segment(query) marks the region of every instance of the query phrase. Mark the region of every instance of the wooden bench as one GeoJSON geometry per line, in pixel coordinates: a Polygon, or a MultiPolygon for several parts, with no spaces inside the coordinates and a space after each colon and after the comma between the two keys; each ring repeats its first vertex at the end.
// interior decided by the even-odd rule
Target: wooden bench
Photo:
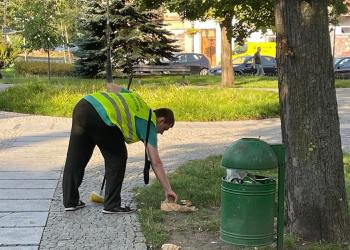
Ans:
{"type": "MultiPolygon", "coordinates": [[[[133,69],[133,76],[139,76],[137,77],[156,75],[181,75],[182,77],[182,83],[185,83],[185,76],[190,75],[191,73],[191,67],[187,66],[177,65],[141,65],[139,66],[135,66],[133,69]]],[[[139,83],[141,83],[141,79],[139,77],[139,83]]]]}
{"type": "Polygon", "coordinates": [[[138,66],[133,67],[133,73],[135,76],[138,75],[189,75],[191,72],[191,67],[179,65],[142,65],[138,66]]]}

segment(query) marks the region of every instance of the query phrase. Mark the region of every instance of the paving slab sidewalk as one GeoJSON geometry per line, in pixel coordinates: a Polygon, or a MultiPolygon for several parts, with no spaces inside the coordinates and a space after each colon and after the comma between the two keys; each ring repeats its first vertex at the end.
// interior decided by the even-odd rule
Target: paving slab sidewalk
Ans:
{"type": "MultiPolygon", "coordinates": [[[[0,243],[0,249],[104,249],[146,249],[145,240],[140,228],[136,214],[126,215],[102,215],[101,206],[87,202],[86,208],[70,213],[64,212],[62,204],[61,174],[65,159],[71,123],[71,119],[63,118],[27,115],[7,112],[0,112],[0,243]]],[[[168,171],[173,171],[176,167],[189,160],[197,159],[216,154],[221,154],[232,141],[244,137],[260,137],[268,142],[275,143],[281,141],[280,123],[279,119],[268,119],[256,121],[219,122],[211,122],[207,123],[195,122],[190,123],[178,122],[173,129],[161,136],[159,144],[161,157],[168,171]]],[[[141,142],[128,146],[129,158],[122,195],[123,202],[135,207],[132,197],[132,188],[143,185],[143,146],[141,142]]],[[[97,148],[87,168],[80,191],[82,199],[86,201],[89,194],[93,191],[98,191],[103,177],[103,159],[97,148]]],[[[338,91],[339,112],[341,120],[341,131],[344,151],[350,151],[350,97],[350,90],[344,89],[338,91]]]]}

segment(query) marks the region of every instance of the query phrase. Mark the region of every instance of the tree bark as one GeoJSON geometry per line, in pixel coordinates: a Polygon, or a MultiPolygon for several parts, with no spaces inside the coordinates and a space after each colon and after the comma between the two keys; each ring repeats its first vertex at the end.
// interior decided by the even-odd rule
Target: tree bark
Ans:
{"type": "Polygon", "coordinates": [[[233,74],[232,61],[232,44],[231,40],[233,36],[229,34],[232,28],[232,17],[228,16],[226,16],[225,20],[220,24],[221,28],[221,65],[222,69],[221,78],[221,87],[231,87],[233,84],[234,78],[233,74]]]}
{"type": "Polygon", "coordinates": [[[50,53],[50,49],[49,47],[47,51],[48,55],[48,79],[50,83],[51,73],[51,66],[50,53]]]}
{"type": "Polygon", "coordinates": [[[276,11],[278,74],[279,95],[281,108],[282,135],[286,148],[286,171],[287,175],[286,186],[287,216],[288,229],[291,233],[299,236],[306,240],[334,242],[343,242],[347,240],[349,233],[347,200],[345,190],[343,161],[335,87],[333,65],[328,28],[327,0],[310,0],[306,1],[286,0],[277,0],[276,11]]]}

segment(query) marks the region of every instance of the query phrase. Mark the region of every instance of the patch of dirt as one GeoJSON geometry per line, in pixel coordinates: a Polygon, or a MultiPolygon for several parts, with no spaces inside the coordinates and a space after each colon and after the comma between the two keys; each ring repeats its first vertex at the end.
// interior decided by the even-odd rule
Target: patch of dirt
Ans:
{"type": "Polygon", "coordinates": [[[193,249],[210,250],[214,250],[221,249],[223,250],[240,249],[223,242],[219,239],[219,232],[215,232],[205,231],[202,232],[198,231],[183,231],[181,232],[174,232],[171,236],[170,242],[176,245],[181,246],[181,249],[193,249]]]}
{"type": "MultiPolygon", "coordinates": [[[[181,247],[181,250],[265,250],[276,249],[276,243],[261,247],[238,247],[224,242],[220,240],[220,228],[218,220],[220,217],[220,208],[211,208],[209,209],[200,209],[199,211],[191,213],[178,213],[171,212],[167,214],[163,224],[166,230],[170,231],[170,239],[167,243],[174,244],[181,247]]],[[[284,249],[289,250],[294,249],[292,250],[323,249],[335,249],[350,250],[350,247],[348,243],[341,246],[326,245],[307,242],[300,240],[296,240],[292,245],[284,243],[284,249]]],[[[288,228],[285,228],[285,232],[287,232],[288,228]]]]}
{"type": "MultiPolygon", "coordinates": [[[[196,222],[193,223],[187,220],[191,214],[187,213],[175,213],[170,213],[166,215],[164,227],[170,232],[170,238],[168,243],[174,244],[180,246],[184,250],[200,249],[201,250],[237,250],[242,249],[226,243],[220,240],[220,229],[215,226],[215,225],[211,227],[205,224],[207,223],[201,224],[200,217],[196,218],[196,222]],[[212,227],[214,227],[214,231],[212,227]]],[[[207,221],[213,220],[217,220],[220,216],[220,212],[219,208],[211,208],[206,211],[206,215],[203,219],[207,221]]]]}

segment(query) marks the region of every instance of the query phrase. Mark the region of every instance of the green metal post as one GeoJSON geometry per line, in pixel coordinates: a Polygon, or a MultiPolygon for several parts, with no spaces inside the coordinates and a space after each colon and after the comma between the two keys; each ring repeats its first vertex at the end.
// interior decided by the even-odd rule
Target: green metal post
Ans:
{"type": "Polygon", "coordinates": [[[284,222],[284,215],[285,185],[285,148],[283,144],[272,144],[271,146],[274,151],[277,155],[279,168],[278,169],[278,200],[277,221],[277,249],[279,250],[283,250],[284,222]]]}

